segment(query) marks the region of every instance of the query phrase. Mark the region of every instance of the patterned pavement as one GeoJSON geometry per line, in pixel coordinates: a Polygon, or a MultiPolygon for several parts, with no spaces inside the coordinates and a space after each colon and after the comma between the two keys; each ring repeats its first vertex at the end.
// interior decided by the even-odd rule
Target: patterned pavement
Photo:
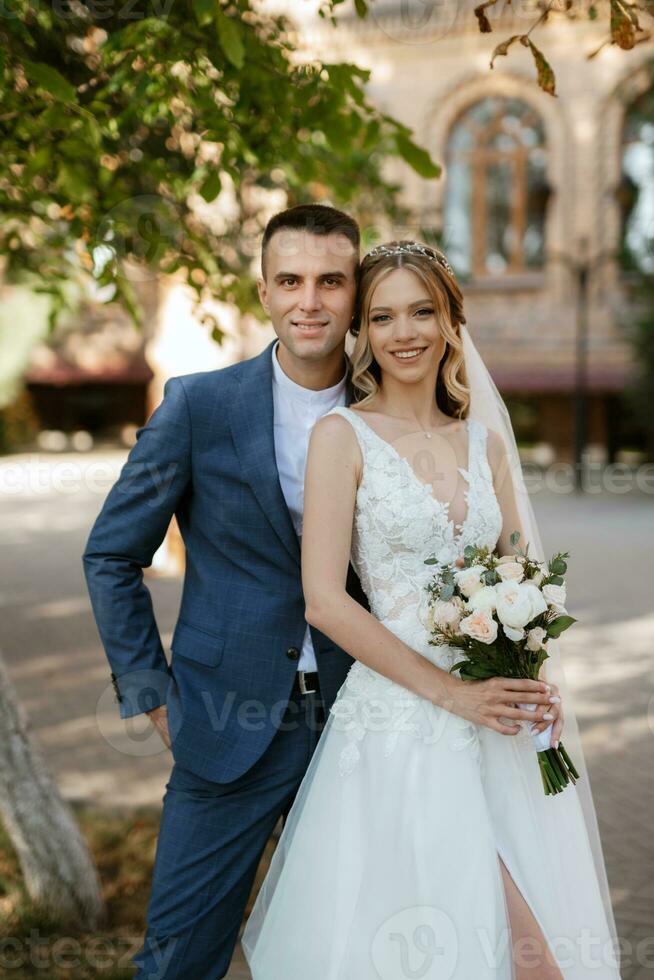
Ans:
{"type": "MultiPolygon", "coordinates": [[[[114,806],[159,805],[170,766],[170,756],[146,729],[127,730],[115,711],[108,670],[88,604],[80,559],[87,532],[126,455],[118,450],[77,455],[29,455],[0,458],[0,539],[0,604],[3,622],[3,655],[49,763],[67,797],[114,806]]],[[[533,499],[547,551],[570,550],[571,557],[568,585],[570,612],[580,620],[566,637],[567,675],[575,697],[599,820],[618,929],[623,945],[623,980],[654,980],[654,846],[651,841],[654,806],[654,614],[651,583],[654,579],[654,494],[636,490],[580,496],[549,490],[534,494],[533,499]]],[[[168,644],[179,604],[180,581],[152,576],[148,579],[165,648],[168,644]]],[[[237,951],[228,980],[247,980],[249,973],[237,951]]]]}

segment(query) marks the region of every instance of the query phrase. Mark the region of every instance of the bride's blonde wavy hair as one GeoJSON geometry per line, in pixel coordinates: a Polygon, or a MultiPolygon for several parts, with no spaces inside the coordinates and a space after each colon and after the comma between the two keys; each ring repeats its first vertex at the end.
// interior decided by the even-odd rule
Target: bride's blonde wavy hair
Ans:
{"type": "Polygon", "coordinates": [[[426,288],[433,304],[442,335],[446,342],[445,352],[439,366],[435,395],[438,407],[451,418],[466,419],[470,408],[470,395],[459,325],[466,323],[463,311],[463,298],[455,277],[439,261],[440,252],[420,243],[403,240],[389,242],[384,247],[388,252],[373,252],[365,257],[361,263],[355,315],[350,329],[356,339],[351,358],[351,380],[354,390],[354,399],[357,404],[367,403],[380,389],[381,371],[373,355],[369,341],[369,312],[373,293],[378,284],[395,269],[403,268],[414,273],[426,288]],[[399,251],[403,248],[413,247],[422,251],[399,251]]]}

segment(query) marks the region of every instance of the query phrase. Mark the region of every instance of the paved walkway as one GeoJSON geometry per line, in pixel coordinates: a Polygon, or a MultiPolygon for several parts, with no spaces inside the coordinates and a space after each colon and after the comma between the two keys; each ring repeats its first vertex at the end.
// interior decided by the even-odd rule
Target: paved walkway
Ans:
{"type": "MultiPolygon", "coordinates": [[[[118,718],[106,664],[87,599],[80,558],[89,528],[126,455],[112,452],[77,455],[0,457],[0,598],[3,653],[33,727],[67,797],[109,805],[160,804],[171,759],[145,721],[127,726],[118,718]]],[[[568,579],[571,611],[580,621],[566,637],[568,677],[575,695],[599,818],[616,916],[624,948],[624,980],[654,980],[654,847],[652,843],[654,715],[654,608],[651,600],[654,572],[654,493],[631,492],[579,496],[543,490],[533,496],[547,550],[569,549],[572,556],[568,579]]],[[[167,650],[179,603],[181,583],[175,579],[148,578],[164,646],[167,650]]],[[[230,980],[245,980],[249,975],[241,960],[229,973],[230,980]]]]}

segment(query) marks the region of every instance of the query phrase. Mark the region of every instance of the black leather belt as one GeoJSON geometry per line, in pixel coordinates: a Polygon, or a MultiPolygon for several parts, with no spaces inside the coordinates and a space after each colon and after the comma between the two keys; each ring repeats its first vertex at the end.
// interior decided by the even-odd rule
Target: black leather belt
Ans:
{"type": "Polygon", "coordinates": [[[302,694],[319,693],[319,676],[317,671],[310,671],[298,670],[295,677],[293,690],[302,694]]]}

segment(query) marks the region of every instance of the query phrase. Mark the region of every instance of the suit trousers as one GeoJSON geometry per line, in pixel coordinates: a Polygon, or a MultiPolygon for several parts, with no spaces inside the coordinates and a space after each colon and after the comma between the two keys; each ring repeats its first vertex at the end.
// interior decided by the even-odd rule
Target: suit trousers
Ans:
{"type": "Polygon", "coordinates": [[[262,757],[246,772],[232,782],[221,784],[206,780],[175,763],[166,787],[147,917],[147,928],[144,944],[134,957],[138,980],[218,980],[227,974],[261,855],[279,819],[287,816],[325,723],[324,705],[319,692],[302,695],[294,690],[286,703],[279,728],[262,757]]]}

